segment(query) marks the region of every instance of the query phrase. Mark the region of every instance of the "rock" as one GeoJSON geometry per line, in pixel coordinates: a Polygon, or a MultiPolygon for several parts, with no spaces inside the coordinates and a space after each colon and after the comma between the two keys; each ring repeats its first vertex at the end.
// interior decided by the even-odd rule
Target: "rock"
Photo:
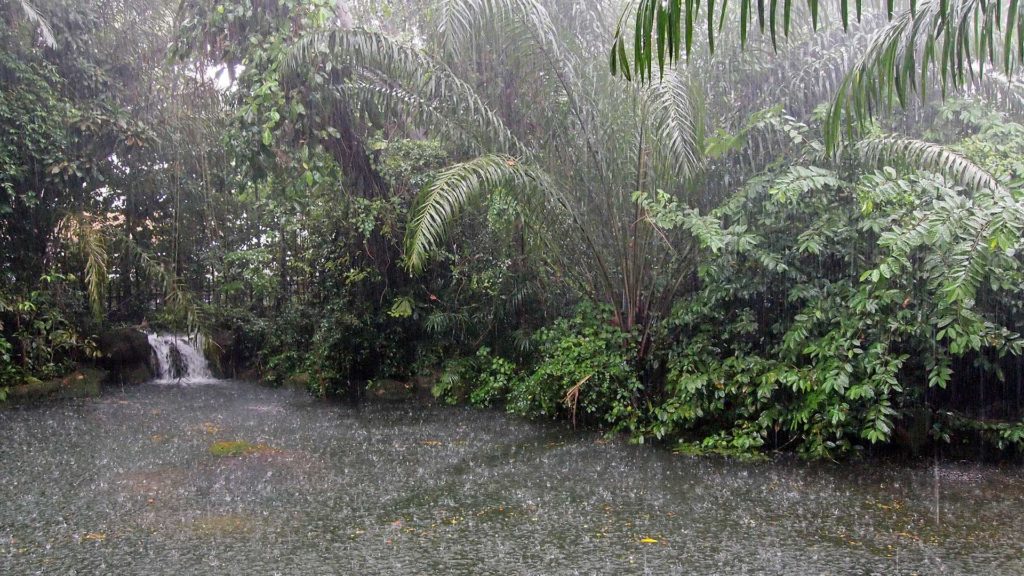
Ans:
{"type": "Polygon", "coordinates": [[[416,390],[414,383],[388,379],[378,379],[373,381],[370,387],[370,394],[377,399],[387,401],[397,402],[410,400],[415,396],[416,390]]]}
{"type": "Polygon", "coordinates": [[[112,383],[124,385],[138,385],[152,379],[153,375],[151,370],[147,364],[139,364],[129,370],[123,370],[116,373],[112,373],[114,380],[108,380],[107,383],[112,383]]]}
{"type": "Polygon", "coordinates": [[[432,391],[434,387],[440,379],[443,371],[439,369],[434,369],[426,373],[415,376],[413,382],[419,396],[432,397],[432,391]]]}
{"type": "Polygon", "coordinates": [[[103,356],[102,362],[108,369],[124,365],[143,363],[149,363],[152,350],[146,334],[133,327],[122,327],[109,330],[100,335],[98,344],[103,356]]]}
{"type": "Polygon", "coordinates": [[[368,393],[371,398],[387,402],[405,402],[409,401],[424,402],[431,402],[433,398],[431,391],[434,385],[440,376],[440,370],[416,376],[408,380],[384,379],[373,380],[368,387],[368,393]]]}
{"type": "Polygon", "coordinates": [[[257,368],[258,345],[250,339],[246,339],[239,329],[232,329],[221,326],[217,326],[212,329],[209,335],[208,345],[205,351],[215,375],[221,378],[244,379],[253,379],[252,374],[257,368]]]}
{"type": "Polygon", "coordinates": [[[51,398],[71,398],[100,396],[100,385],[108,375],[106,371],[94,368],[81,368],[66,376],[45,381],[33,379],[25,384],[14,386],[9,389],[7,398],[10,403],[16,404],[51,398]]]}
{"type": "Polygon", "coordinates": [[[101,334],[98,341],[99,347],[103,355],[100,361],[101,366],[109,372],[107,383],[116,384],[139,384],[154,377],[154,371],[152,365],[152,350],[146,334],[133,327],[121,327],[109,330],[101,334]]]}
{"type": "Polygon", "coordinates": [[[245,381],[258,382],[264,380],[264,376],[257,367],[249,367],[234,374],[234,378],[245,381]]]}
{"type": "Polygon", "coordinates": [[[283,386],[287,388],[302,390],[312,390],[313,381],[311,375],[307,372],[298,372],[290,375],[284,379],[283,386]]]}
{"type": "Polygon", "coordinates": [[[232,331],[223,329],[214,329],[211,334],[204,352],[209,362],[212,371],[217,378],[236,378],[243,367],[239,359],[239,353],[237,349],[237,339],[232,331]]]}

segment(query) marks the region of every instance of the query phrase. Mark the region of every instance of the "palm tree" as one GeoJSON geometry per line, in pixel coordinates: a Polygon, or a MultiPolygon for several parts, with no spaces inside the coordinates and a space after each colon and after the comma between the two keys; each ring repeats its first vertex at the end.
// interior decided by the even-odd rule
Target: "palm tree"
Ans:
{"type": "MultiPolygon", "coordinates": [[[[20,10],[21,16],[30,23],[36,26],[40,38],[47,47],[54,48],[56,45],[56,40],[46,19],[36,8],[32,3],[27,0],[17,0],[16,4],[20,10]]],[[[0,8],[8,2],[0,2],[0,8]]],[[[9,7],[13,9],[14,5],[9,7]]]]}
{"type": "MultiPolygon", "coordinates": [[[[816,29],[831,14],[837,14],[845,30],[871,14],[884,13],[888,20],[839,86],[827,124],[830,143],[835,143],[845,122],[848,131],[897,100],[903,106],[916,91],[923,99],[937,82],[940,92],[961,91],[992,73],[985,68],[999,69],[1005,78],[1013,78],[1024,58],[1024,3],[989,0],[912,0],[898,11],[893,0],[867,7],[858,0],[851,11],[850,0],[827,3],[809,0],[805,8],[790,1],[739,0],[739,39],[745,45],[753,25],[770,35],[773,45],[799,24],[810,24],[816,29]]],[[[610,55],[611,70],[630,79],[634,73],[642,81],[654,80],[654,67],[663,75],[665,66],[679,60],[682,52],[691,57],[701,28],[705,26],[709,51],[715,51],[715,39],[723,32],[728,10],[735,10],[735,5],[724,1],[716,8],[715,0],[639,0],[635,3],[634,28],[624,26],[628,12],[624,12],[616,29],[610,55]],[[631,60],[627,54],[628,32],[633,31],[631,60]]]]}
{"type": "Polygon", "coordinates": [[[421,269],[434,248],[442,242],[455,216],[475,198],[499,190],[512,191],[518,199],[526,224],[543,250],[537,255],[581,293],[610,306],[615,322],[625,330],[649,327],[651,316],[663,313],[679,285],[693,272],[695,244],[679,238],[670,250],[647,221],[633,194],[663,189],[686,195],[685,184],[701,171],[704,125],[702,95],[682,73],[659,86],[642,88],[617,85],[606,80],[602,65],[587,53],[611,27],[603,17],[608,5],[522,1],[453,1],[444,3],[445,24],[437,41],[458,74],[485,78],[511,65],[516,67],[498,83],[475,82],[474,89],[514,137],[511,148],[489,147],[485,153],[450,167],[423,190],[414,207],[407,234],[406,255],[410,269],[421,269]],[[556,27],[549,13],[576,10],[578,27],[556,27]],[[490,38],[498,40],[505,51],[474,51],[490,38]],[[472,71],[464,57],[469,53],[477,58],[472,71]]]}
{"type": "Polygon", "coordinates": [[[681,237],[668,249],[664,239],[647,221],[633,193],[664,190],[687,195],[686,185],[701,171],[704,123],[702,94],[684,73],[658,86],[638,87],[610,81],[602,62],[589,54],[611,30],[609,3],[545,2],[534,0],[450,0],[440,3],[427,48],[420,50],[367,30],[335,30],[308,37],[294,46],[291,67],[296,75],[306,74],[329,57],[350,67],[352,79],[341,87],[352,99],[386,112],[411,132],[425,130],[446,136],[460,161],[440,173],[415,201],[406,238],[406,262],[411,271],[423,270],[434,250],[444,242],[458,214],[478,198],[498,194],[515,200],[535,260],[580,293],[610,306],[615,322],[626,330],[647,326],[652,315],[666,311],[673,293],[694,270],[696,243],[681,237]],[[575,26],[557,26],[548,9],[573,12],[575,26]]]}
{"type": "MultiPolygon", "coordinates": [[[[618,2],[588,3],[565,0],[443,0],[421,29],[431,30],[420,48],[369,30],[330,30],[307,36],[293,46],[289,60],[290,75],[299,79],[325,67],[326,62],[345,65],[352,76],[337,87],[347,98],[412,134],[424,131],[448,139],[459,161],[439,173],[421,192],[413,206],[406,234],[405,259],[411,272],[423,270],[454,229],[458,216],[481,198],[513,199],[521,217],[534,263],[588,298],[607,305],[620,328],[639,331],[643,356],[651,327],[664,317],[679,294],[694,285],[699,257],[703,217],[748,177],[793,154],[806,155],[805,135],[792,130],[794,123],[811,122],[816,109],[843,84],[846,73],[875,42],[873,32],[888,21],[884,15],[864,15],[860,23],[850,23],[851,34],[833,30],[829,36],[815,35],[813,25],[792,26],[782,37],[723,37],[713,55],[691,53],[698,66],[665,68],[661,82],[623,83],[610,80],[604,63],[590,53],[615,26],[605,15],[617,13],[618,2]],[[667,227],[653,211],[667,201],[683,209],[683,219],[667,227]],[[571,14],[556,24],[550,14],[571,14]],[[779,99],[794,118],[779,110],[779,99]]],[[[906,138],[882,137],[844,148],[844,157],[869,164],[881,158],[928,164],[970,186],[993,186],[984,171],[931,145],[906,138]]],[[[726,14],[732,25],[741,27],[742,19],[726,14]]],[[[833,162],[825,156],[804,161],[833,162]]]]}

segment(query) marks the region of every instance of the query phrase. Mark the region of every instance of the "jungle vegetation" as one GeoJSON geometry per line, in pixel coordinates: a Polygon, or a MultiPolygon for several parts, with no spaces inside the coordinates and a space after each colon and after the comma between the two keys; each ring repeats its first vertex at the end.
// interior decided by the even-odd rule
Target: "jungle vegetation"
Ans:
{"type": "Polygon", "coordinates": [[[429,379],[439,400],[497,407],[528,417],[561,419],[689,452],[746,455],[780,450],[825,459],[896,444],[954,449],[965,443],[1012,455],[1024,447],[1022,198],[1024,10],[1016,1],[862,2],[579,0],[0,0],[0,392],[27,380],[57,376],[99,355],[97,336],[114,325],[140,325],[208,333],[224,371],[246,371],[273,385],[297,378],[319,396],[352,395],[385,380],[429,379]]]}

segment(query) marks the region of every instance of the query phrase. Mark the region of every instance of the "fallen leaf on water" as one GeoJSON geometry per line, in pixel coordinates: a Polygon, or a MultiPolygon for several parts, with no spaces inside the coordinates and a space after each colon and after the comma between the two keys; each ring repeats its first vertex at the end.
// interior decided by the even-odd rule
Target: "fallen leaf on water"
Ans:
{"type": "Polygon", "coordinates": [[[645,537],[640,539],[641,544],[642,543],[649,544],[657,543],[660,542],[656,539],[648,537],[645,537]]]}

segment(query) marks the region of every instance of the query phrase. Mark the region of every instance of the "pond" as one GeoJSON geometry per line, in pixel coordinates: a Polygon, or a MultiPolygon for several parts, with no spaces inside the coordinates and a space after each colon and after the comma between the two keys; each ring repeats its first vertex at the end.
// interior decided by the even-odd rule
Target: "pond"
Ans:
{"type": "Polygon", "coordinates": [[[372,403],[352,408],[320,402],[301,392],[228,381],[189,386],[150,384],[108,392],[97,398],[0,411],[0,574],[1007,574],[1024,574],[1024,473],[1020,468],[948,463],[939,465],[752,463],[683,457],[658,448],[631,446],[557,423],[531,423],[497,412],[437,406],[372,403]]]}

